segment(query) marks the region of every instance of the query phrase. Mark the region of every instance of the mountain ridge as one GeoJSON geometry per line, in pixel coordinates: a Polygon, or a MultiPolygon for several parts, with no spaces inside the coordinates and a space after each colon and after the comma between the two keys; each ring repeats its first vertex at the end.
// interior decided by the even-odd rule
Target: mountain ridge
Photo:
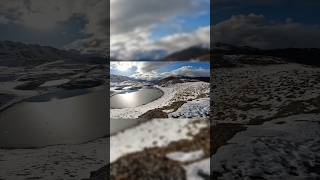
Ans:
{"type": "Polygon", "coordinates": [[[215,47],[219,47],[217,48],[213,48],[213,59],[218,59],[216,60],[220,61],[224,55],[238,55],[261,56],[266,56],[270,57],[279,58],[286,62],[292,63],[296,63],[309,65],[313,65],[320,66],[320,49],[316,48],[293,48],[271,49],[262,49],[246,46],[238,46],[227,44],[219,43],[215,43],[215,47]]]}
{"type": "Polygon", "coordinates": [[[195,45],[197,46],[192,46],[187,48],[180,51],[175,52],[164,57],[164,58],[161,59],[167,61],[180,60],[205,60],[209,61],[210,59],[210,48],[199,45],[195,45]]]}
{"type": "Polygon", "coordinates": [[[35,44],[27,44],[19,42],[7,41],[0,41],[0,65],[3,66],[13,67],[18,66],[35,66],[50,62],[56,61],[58,60],[62,60],[69,63],[89,63],[100,64],[105,63],[105,58],[101,56],[93,54],[82,54],[78,51],[74,50],[65,50],[52,47],[48,46],[43,46],[35,44]]]}

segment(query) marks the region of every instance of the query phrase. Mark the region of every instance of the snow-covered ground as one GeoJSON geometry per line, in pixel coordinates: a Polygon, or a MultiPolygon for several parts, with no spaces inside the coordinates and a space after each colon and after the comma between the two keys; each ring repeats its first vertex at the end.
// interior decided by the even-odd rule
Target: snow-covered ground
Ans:
{"type": "MultiPolygon", "coordinates": [[[[37,149],[0,150],[0,178],[12,180],[16,180],[29,178],[52,179],[77,179],[88,178],[92,170],[102,168],[107,162],[108,154],[106,154],[108,148],[110,148],[110,160],[111,164],[119,158],[130,153],[142,151],[146,148],[159,147],[164,147],[173,142],[189,139],[192,139],[192,135],[197,134],[201,128],[208,126],[206,118],[199,121],[195,119],[168,119],[155,119],[135,127],[116,134],[110,138],[110,147],[107,138],[103,138],[96,141],[78,145],[68,145],[54,146],[37,149]]],[[[198,151],[182,157],[186,161],[191,161],[201,159],[204,152],[198,151]]],[[[178,151],[176,154],[170,154],[173,158],[182,155],[178,151]]]]}
{"type": "Polygon", "coordinates": [[[196,121],[199,119],[177,119],[167,118],[165,119],[155,119],[115,135],[110,138],[110,162],[112,163],[120,157],[130,153],[142,151],[146,148],[157,147],[163,147],[168,145],[169,143],[185,139],[192,139],[192,134],[197,134],[200,129],[207,126],[207,120],[196,121]]]}
{"type": "MultiPolygon", "coordinates": [[[[53,146],[37,149],[0,150],[0,179],[16,180],[29,178],[52,179],[76,179],[89,178],[90,172],[103,166],[108,162],[106,158],[110,157],[111,164],[119,158],[130,153],[142,151],[146,148],[159,147],[164,147],[173,142],[194,138],[192,136],[198,133],[200,129],[207,127],[208,123],[206,119],[199,120],[190,118],[186,119],[181,118],[179,119],[165,118],[167,119],[155,119],[135,127],[116,134],[112,136],[108,139],[104,138],[92,142],[76,145],[65,145],[53,146]],[[106,154],[108,148],[110,148],[110,155],[106,154]],[[108,141],[110,140],[110,147],[108,141]]],[[[203,157],[203,152],[200,151],[195,154],[184,155],[184,159],[188,161],[196,160],[203,157]]],[[[171,156],[177,156],[177,154],[171,154],[171,156]]]]}
{"type": "Polygon", "coordinates": [[[241,179],[245,177],[254,176],[261,179],[319,179],[320,175],[319,167],[320,165],[320,157],[319,155],[320,143],[319,139],[320,135],[320,114],[300,114],[302,115],[290,116],[285,118],[281,118],[270,121],[262,125],[258,125],[248,126],[247,130],[239,133],[233,138],[229,140],[228,145],[221,147],[215,155],[213,155],[211,163],[212,169],[216,174],[220,174],[219,179],[241,179]]]}
{"type": "Polygon", "coordinates": [[[58,80],[54,80],[45,82],[44,84],[40,85],[40,87],[45,87],[56,86],[64,84],[70,81],[69,79],[60,79],[58,80]]]}
{"type": "MultiPolygon", "coordinates": [[[[165,87],[161,86],[154,86],[157,88],[161,89],[164,93],[162,97],[148,104],[133,108],[115,109],[111,109],[111,118],[134,119],[150,110],[167,107],[176,102],[186,102],[181,106],[176,109],[173,107],[163,109],[162,111],[168,114],[169,118],[159,119],[152,119],[131,129],[128,129],[111,137],[110,142],[111,147],[110,152],[110,162],[115,163],[118,159],[130,154],[139,152],[143,154],[145,149],[156,148],[165,148],[174,142],[181,142],[185,140],[192,140],[196,134],[200,133],[203,128],[208,128],[208,120],[210,105],[210,98],[208,98],[210,89],[210,84],[205,82],[183,82],[185,83],[167,84],[165,87]]],[[[174,161],[180,162],[182,167],[184,167],[187,173],[188,179],[193,179],[199,177],[198,172],[199,168],[206,169],[211,169],[207,162],[203,163],[202,161],[208,158],[204,153],[202,147],[196,147],[200,149],[193,152],[182,152],[178,150],[166,154],[166,157],[174,161]],[[182,165],[187,162],[189,164],[182,165]]],[[[209,174],[209,170],[204,173],[209,174]]]]}
{"type": "Polygon", "coordinates": [[[196,151],[190,152],[184,153],[186,152],[178,152],[168,153],[167,157],[173,160],[183,163],[189,163],[183,166],[186,172],[186,174],[187,180],[204,180],[204,177],[200,177],[203,176],[207,176],[207,179],[210,175],[210,158],[204,158],[204,153],[201,149],[196,151]]]}
{"type": "Polygon", "coordinates": [[[167,157],[170,159],[181,162],[188,162],[195,161],[201,159],[205,156],[203,150],[196,150],[198,151],[188,152],[174,152],[167,154],[167,157]]]}
{"type": "MultiPolygon", "coordinates": [[[[214,87],[212,91],[214,99],[213,106],[215,106],[214,117],[215,115],[217,121],[243,123],[245,124],[254,121],[258,119],[262,120],[272,118],[279,115],[278,113],[286,107],[292,106],[297,108],[300,106],[294,106],[295,102],[305,104],[309,108],[316,108],[310,101],[317,99],[320,93],[320,82],[318,77],[320,76],[320,68],[316,68],[298,64],[283,64],[279,65],[259,66],[250,66],[238,68],[221,68],[215,69],[213,79],[211,86],[214,87]]],[[[293,108],[291,113],[297,113],[293,108]]]]}
{"type": "Polygon", "coordinates": [[[59,179],[78,180],[90,177],[90,172],[94,170],[102,167],[107,163],[108,155],[106,153],[109,146],[108,139],[104,138],[89,143],[74,145],[65,145],[53,146],[37,149],[24,149],[8,150],[0,149],[0,179],[11,180],[38,179],[43,179],[54,180],[59,179]]]}
{"type": "Polygon", "coordinates": [[[209,83],[203,82],[188,82],[186,83],[182,83],[174,84],[170,86],[166,87],[156,86],[157,88],[161,89],[164,93],[162,97],[154,101],[144,105],[137,107],[131,108],[115,109],[111,109],[110,112],[110,117],[113,118],[126,118],[124,119],[137,118],[141,115],[150,110],[163,107],[169,105],[174,102],[181,101],[185,101],[195,99],[200,95],[207,94],[209,94],[210,89],[209,88],[209,83]]]}
{"type": "MultiPolygon", "coordinates": [[[[192,135],[198,133],[200,129],[207,126],[207,120],[197,121],[200,119],[182,118],[176,119],[169,118],[165,119],[153,119],[147,122],[115,134],[109,138],[101,138],[91,142],[74,145],[62,145],[52,146],[36,149],[12,149],[10,150],[0,149],[0,179],[12,180],[33,179],[66,179],[70,180],[77,179],[89,178],[91,172],[106,165],[108,158],[112,162],[130,153],[143,151],[147,148],[158,147],[164,147],[173,142],[182,140],[193,139],[192,135]],[[106,153],[109,146],[109,139],[111,144],[110,155],[106,153]]],[[[3,77],[16,74],[16,81],[0,81],[1,89],[0,93],[7,94],[15,94],[14,99],[0,107],[3,108],[29,97],[58,90],[56,86],[84,76],[98,76],[100,71],[95,74],[91,71],[86,74],[85,69],[72,69],[50,68],[46,66],[55,64],[49,63],[45,65],[36,67],[28,72],[22,68],[10,68],[0,67],[5,71],[0,72],[3,77]],[[37,80],[44,81],[40,87],[34,90],[18,90],[14,88],[20,85],[37,80]],[[43,79],[42,75],[61,73],[74,73],[69,75],[63,76],[59,79],[43,79]],[[28,79],[22,81],[21,78],[28,79]]],[[[163,96],[155,101],[137,108],[129,108],[118,110],[115,109],[111,111],[111,117],[124,119],[136,118],[149,110],[165,106],[177,101],[184,101],[197,99],[201,95],[209,95],[209,83],[201,82],[186,82],[188,83],[175,84],[168,87],[158,87],[164,92],[163,96]]],[[[142,85],[138,81],[135,85],[142,85]]]]}
{"type": "Polygon", "coordinates": [[[208,180],[210,177],[210,172],[211,164],[210,158],[207,158],[200,161],[184,166],[184,167],[186,171],[187,180],[204,180],[205,178],[206,177],[208,180]],[[202,176],[200,175],[204,175],[202,176]]]}
{"type": "Polygon", "coordinates": [[[168,113],[169,117],[174,118],[182,117],[183,118],[205,117],[207,117],[209,116],[210,108],[210,98],[201,98],[195,100],[189,101],[184,104],[176,111],[169,114],[168,113]]]}
{"type": "Polygon", "coordinates": [[[219,68],[215,70],[211,86],[214,87],[212,92],[214,99],[213,104],[214,108],[213,115],[216,124],[223,123],[227,123],[231,126],[236,124],[240,124],[248,129],[238,133],[232,138],[228,140],[226,145],[220,147],[212,157],[211,161],[212,175],[217,179],[313,179],[320,179],[320,157],[319,153],[320,145],[320,74],[320,68],[297,64],[282,64],[280,65],[256,66],[249,66],[233,68],[219,68]]]}

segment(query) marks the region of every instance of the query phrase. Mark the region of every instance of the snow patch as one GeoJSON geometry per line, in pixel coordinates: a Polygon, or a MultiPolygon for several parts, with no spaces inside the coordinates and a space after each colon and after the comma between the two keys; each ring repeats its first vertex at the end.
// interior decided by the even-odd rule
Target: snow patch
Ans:
{"type": "Polygon", "coordinates": [[[183,162],[187,162],[194,161],[198,160],[204,157],[204,151],[202,150],[197,150],[199,151],[189,152],[174,152],[167,154],[167,157],[172,160],[183,162]]]}
{"type": "Polygon", "coordinates": [[[186,171],[186,174],[187,180],[204,180],[204,178],[200,176],[200,174],[205,175],[209,177],[210,177],[210,158],[208,158],[201,161],[185,166],[184,167],[186,171]]]}
{"type": "Polygon", "coordinates": [[[190,101],[184,104],[176,111],[167,115],[171,118],[177,118],[177,117],[181,118],[185,118],[202,117],[206,117],[209,115],[210,107],[210,98],[200,98],[202,99],[198,99],[190,101]]]}
{"type": "Polygon", "coordinates": [[[197,134],[202,128],[207,126],[206,119],[199,121],[196,119],[174,119],[169,118],[165,119],[155,119],[148,122],[142,124],[138,126],[124,131],[115,135],[110,138],[110,161],[111,163],[118,159],[118,158],[127,154],[144,150],[146,148],[159,147],[163,147],[168,145],[172,142],[178,141],[184,139],[192,139],[191,135],[197,134]]]}
{"type": "Polygon", "coordinates": [[[58,80],[54,80],[45,82],[44,84],[40,85],[40,87],[45,87],[56,86],[61,85],[70,81],[69,79],[60,79],[58,80]]]}

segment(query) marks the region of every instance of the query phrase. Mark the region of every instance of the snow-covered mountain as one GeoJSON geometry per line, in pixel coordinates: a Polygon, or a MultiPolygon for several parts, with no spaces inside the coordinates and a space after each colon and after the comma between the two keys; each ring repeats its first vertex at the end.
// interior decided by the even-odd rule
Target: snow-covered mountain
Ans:
{"type": "Polygon", "coordinates": [[[121,83],[126,82],[139,83],[156,84],[160,85],[165,84],[173,84],[186,82],[199,81],[208,82],[210,81],[210,77],[197,77],[179,76],[173,76],[165,77],[148,81],[146,80],[141,79],[137,79],[125,76],[111,74],[110,77],[110,82],[113,83],[121,83]]]}
{"type": "Polygon", "coordinates": [[[137,81],[136,79],[125,76],[110,74],[110,82],[114,83],[118,83],[128,81],[137,81]]]}
{"type": "Polygon", "coordinates": [[[51,47],[47,46],[43,46],[31,44],[26,44],[18,42],[6,41],[0,41],[0,66],[7,66],[11,67],[18,66],[33,66],[55,61],[60,60],[70,63],[96,63],[100,64],[105,63],[105,58],[97,55],[89,54],[82,54],[75,50],[64,50],[51,47]]]}

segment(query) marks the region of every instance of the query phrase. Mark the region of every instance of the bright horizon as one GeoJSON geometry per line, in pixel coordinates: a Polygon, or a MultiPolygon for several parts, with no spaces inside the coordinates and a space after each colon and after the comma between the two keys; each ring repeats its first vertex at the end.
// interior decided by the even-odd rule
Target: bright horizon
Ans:
{"type": "Polygon", "coordinates": [[[178,76],[201,77],[210,77],[210,62],[201,62],[181,61],[177,62],[143,61],[136,61],[138,62],[130,61],[123,62],[111,61],[110,64],[110,74],[114,75],[118,75],[125,76],[137,79],[151,80],[163,78],[171,76],[178,76]]]}

